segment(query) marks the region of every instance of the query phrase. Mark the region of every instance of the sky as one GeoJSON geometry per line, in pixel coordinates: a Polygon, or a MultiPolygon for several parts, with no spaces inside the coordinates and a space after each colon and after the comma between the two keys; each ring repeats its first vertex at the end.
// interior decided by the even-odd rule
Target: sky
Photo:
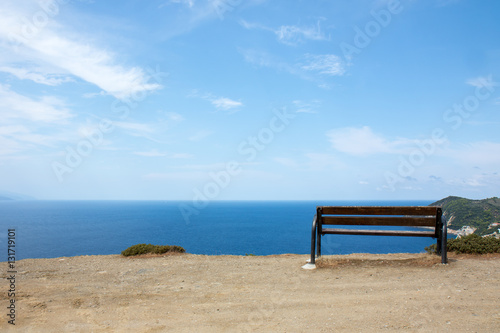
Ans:
{"type": "Polygon", "coordinates": [[[500,2],[493,0],[356,0],[150,0],[93,1],[89,0],[2,0],[0,4],[0,191],[14,192],[46,200],[188,200],[199,207],[213,200],[437,200],[452,194],[473,199],[500,195],[500,19],[500,2]]]}

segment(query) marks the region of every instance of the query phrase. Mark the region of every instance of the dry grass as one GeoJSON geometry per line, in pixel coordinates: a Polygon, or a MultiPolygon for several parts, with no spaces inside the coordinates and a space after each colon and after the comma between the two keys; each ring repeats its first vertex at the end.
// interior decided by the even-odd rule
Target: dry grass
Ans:
{"type": "Polygon", "coordinates": [[[352,254],[354,255],[342,256],[324,256],[316,261],[316,266],[319,268],[356,267],[399,267],[403,266],[410,267],[429,267],[441,264],[441,259],[439,256],[426,254],[416,254],[418,255],[408,254],[374,255],[364,254],[352,254]]]}

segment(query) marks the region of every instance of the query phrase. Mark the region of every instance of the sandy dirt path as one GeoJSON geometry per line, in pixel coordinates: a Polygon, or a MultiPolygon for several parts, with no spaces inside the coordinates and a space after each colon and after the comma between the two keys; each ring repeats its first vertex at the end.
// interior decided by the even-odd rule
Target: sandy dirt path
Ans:
{"type": "MultiPolygon", "coordinates": [[[[69,257],[52,259],[28,259],[17,262],[16,287],[16,327],[7,323],[8,285],[5,278],[2,283],[0,300],[3,311],[0,332],[268,332],[343,332],[393,331],[500,332],[500,257],[459,257],[450,255],[450,265],[441,265],[437,256],[414,254],[328,256],[320,262],[325,267],[310,271],[301,269],[307,258],[303,255],[257,256],[206,256],[186,254],[143,258],[125,258],[118,255],[69,257]]],[[[7,262],[1,262],[2,277],[6,277],[7,262]]]]}

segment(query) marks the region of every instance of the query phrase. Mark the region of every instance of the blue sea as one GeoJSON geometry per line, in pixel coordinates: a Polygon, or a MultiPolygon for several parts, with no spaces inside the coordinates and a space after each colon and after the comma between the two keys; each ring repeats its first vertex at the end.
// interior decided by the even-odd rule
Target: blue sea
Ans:
{"type": "MultiPolygon", "coordinates": [[[[16,230],[16,259],[35,258],[54,258],[68,256],[118,254],[129,246],[140,243],[148,243],[162,245],[178,245],[184,247],[188,253],[212,255],[244,255],[248,254],[263,255],[292,253],[297,254],[309,254],[310,248],[311,227],[316,205],[371,205],[375,206],[404,205],[427,206],[434,200],[424,201],[218,201],[211,202],[205,207],[193,207],[193,202],[170,201],[0,201],[0,233],[5,234],[0,237],[1,261],[7,261],[7,235],[9,227],[16,230]],[[188,219],[182,214],[182,206],[193,208],[188,219]]],[[[435,242],[432,238],[402,237],[329,235],[322,238],[322,254],[424,252],[425,247],[435,242]]]]}

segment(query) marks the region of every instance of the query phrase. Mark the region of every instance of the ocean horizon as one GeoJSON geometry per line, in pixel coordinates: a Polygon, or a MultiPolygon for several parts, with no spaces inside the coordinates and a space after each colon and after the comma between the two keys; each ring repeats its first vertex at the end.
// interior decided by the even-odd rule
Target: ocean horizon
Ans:
{"type": "MultiPolygon", "coordinates": [[[[309,254],[312,220],[317,206],[330,205],[355,206],[359,205],[378,206],[427,206],[436,200],[328,200],[306,201],[213,201],[195,205],[190,201],[58,201],[30,200],[26,201],[0,201],[0,222],[4,236],[0,237],[0,247],[7,253],[7,229],[16,229],[16,259],[37,258],[52,258],[85,255],[101,255],[118,254],[130,246],[141,243],[183,246],[187,253],[209,255],[268,255],[292,253],[297,254],[309,254]]],[[[416,253],[425,252],[424,248],[436,241],[430,238],[406,237],[329,235],[322,238],[322,254],[378,253],[416,253]]],[[[0,261],[7,261],[6,255],[0,261]]]]}

